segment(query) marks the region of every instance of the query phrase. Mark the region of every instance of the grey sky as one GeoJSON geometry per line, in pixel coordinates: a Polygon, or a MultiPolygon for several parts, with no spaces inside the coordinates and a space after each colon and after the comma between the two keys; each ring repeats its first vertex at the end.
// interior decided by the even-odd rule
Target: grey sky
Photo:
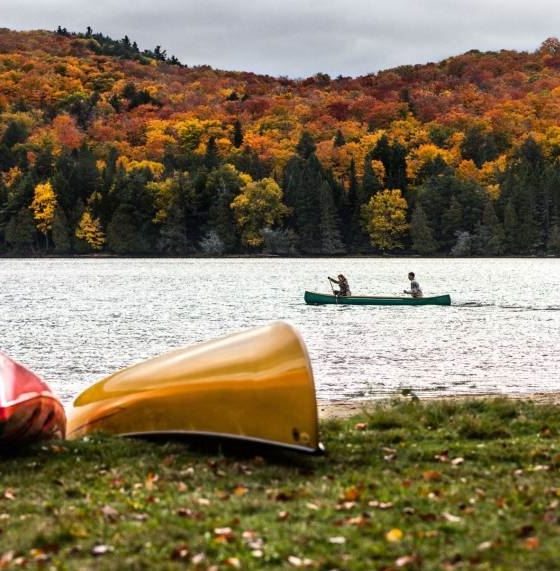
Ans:
{"type": "Polygon", "coordinates": [[[60,25],[71,31],[85,31],[87,26],[117,39],[127,35],[143,49],[159,45],[188,65],[208,64],[219,69],[250,71],[278,76],[305,77],[320,72],[356,76],[399,65],[438,61],[474,48],[484,50],[514,49],[533,51],[547,37],[560,35],[560,3],[556,0],[375,0],[133,0],[128,2],[112,0],[0,0],[0,26],[18,30],[53,29],[60,25]]]}

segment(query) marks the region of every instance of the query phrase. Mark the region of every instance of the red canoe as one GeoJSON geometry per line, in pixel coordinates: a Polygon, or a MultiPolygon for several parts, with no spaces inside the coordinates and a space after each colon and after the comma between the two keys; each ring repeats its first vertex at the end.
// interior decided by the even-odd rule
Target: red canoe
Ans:
{"type": "Polygon", "coordinates": [[[66,419],[64,409],[61,403],[51,392],[48,386],[36,375],[0,352],[0,448],[4,448],[8,445],[17,443],[54,438],[65,438],[66,419]]]}

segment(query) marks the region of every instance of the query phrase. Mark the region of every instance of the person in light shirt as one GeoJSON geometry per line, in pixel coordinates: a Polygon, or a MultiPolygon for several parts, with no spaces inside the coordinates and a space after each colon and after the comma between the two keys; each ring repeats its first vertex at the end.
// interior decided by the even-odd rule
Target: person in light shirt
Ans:
{"type": "Polygon", "coordinates": [[[409,272],[408,277],[411,283],[410,286],[410,290],[403,290],[403,293],[408,294],[415,298],[423,297],[423,293],[419,284],[416,280],[414,272],[409,272]]]}

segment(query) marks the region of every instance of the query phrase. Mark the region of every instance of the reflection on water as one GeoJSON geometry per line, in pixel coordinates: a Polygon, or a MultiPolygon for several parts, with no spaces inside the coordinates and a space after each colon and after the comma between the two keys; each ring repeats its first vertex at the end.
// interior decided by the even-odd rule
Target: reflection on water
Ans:
{"type": "Polygon", "coordinates": [[[560,263],[558,259],[241,259],[99,259],[0,260],[0,348],[43,376],[66,403],[89,384],[115,370],[176,347],[187,345],[278,319],[288,320],[300,330],[310,352],[320,399],[380,397],[408,386],[421,394],[498,393],[559,390],[560,263]],[[400,295],[409,270],[415,271],[425,295],[452,294],[451,307],[363,306],[306,306],[303,301],[304,289],[328,292],[326,276],[342,272],[348,276],[353,293],[369,295],[400,295]]]}

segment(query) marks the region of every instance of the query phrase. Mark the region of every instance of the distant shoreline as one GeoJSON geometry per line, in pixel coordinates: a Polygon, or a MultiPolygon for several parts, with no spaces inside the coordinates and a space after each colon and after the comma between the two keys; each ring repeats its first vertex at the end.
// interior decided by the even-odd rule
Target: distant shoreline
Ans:
{"type": "Polygon", "coordinates": [[[271,258],[286,259],[364,259],[408,259],[412,258],[421,259],[560,259],[560,256],[547,254],[539,255],[516,255],[486,256],[482,255],[464,256],[439,255],[423,256],[416,254],[356,254],[340,255],[312,254],[290,255],[268,254],[231,254],[217,255],[195,254],[187,256],[152,254],[123,255],[104,253],[91,253],[89,254],[36,254],[26,255],[0,254],[0,260],[37,259],[186,259],[267,259],[271,258]]]}

